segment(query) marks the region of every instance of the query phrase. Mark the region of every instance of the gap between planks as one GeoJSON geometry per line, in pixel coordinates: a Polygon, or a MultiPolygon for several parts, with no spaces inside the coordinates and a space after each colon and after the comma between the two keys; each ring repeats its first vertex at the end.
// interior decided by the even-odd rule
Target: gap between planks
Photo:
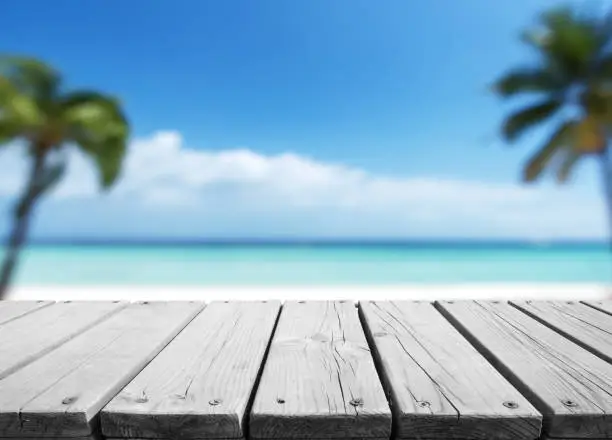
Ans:
{"type": "Polygon", "coordinates": [[[280,301],[258,301],[256,302],[213,302],[201,313],[153,360],[101,411],[102,432],[108,437],[137,438],[195,439],[204,438],[245,438],[247,416],[256,385],[280,310],[280,301]]]}
{"type": "Polygon", "coordinates": [[[612,406],[610,398],[612,387],[607,379],[612,377],[612,365],[608,363],[506,302],[496,301],[436,301],[436,306],[459,331],[520,391],[544,414],[544,434],[552,438],[569,438],[580,437],[596,439],[610,437],[612,406]]]}

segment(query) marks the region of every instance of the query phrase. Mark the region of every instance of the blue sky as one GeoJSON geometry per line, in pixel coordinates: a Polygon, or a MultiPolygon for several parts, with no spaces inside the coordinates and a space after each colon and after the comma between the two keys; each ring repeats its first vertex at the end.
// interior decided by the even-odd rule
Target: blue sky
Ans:
{"type": "MultiPolygon", "coordinates": [[[[534,238],[603,237],[606,225],[593,164],[581,165],[572,185],[559,191],[548,181],[531,190],[518,185],[520,165],[542,136],[539,132],[513,147],[503,145],[496,134],[503,114],[510,108],[488,93],[487,85],[507,68],[531,58],[518,42],[518,32],[555,1],[425,0],[314,0],[304,1],[112,0],[88,2],[20,0],[4,8],[2,50],[39,56],[65,72],[67,86],[98,88],[121,96],[133,124],[135,144],[123,180],[111,194],[100,197],[95,193],[90,168],[76,155],[69,179],[39,209],[33,236],[164,237],[312,236],[534,238]]],[[[13,148],[0,154],[0,162],[6,171],[0,203],[6,209],[18,187],[20,163],[13,148]]]]}

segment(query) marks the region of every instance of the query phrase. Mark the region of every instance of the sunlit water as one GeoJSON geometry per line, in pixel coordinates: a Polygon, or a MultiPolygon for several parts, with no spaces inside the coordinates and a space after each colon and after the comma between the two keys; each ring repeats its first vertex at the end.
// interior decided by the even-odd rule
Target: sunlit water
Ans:
{"type": "Polygon", "coordinates": [[[515,282],[526,283],[609,283],[612,279],[612,261],[606,244],[539,245],[519,244],[438,244],[353,244],[222,245],[33,245],[24,252],[17,277],[18,285],[130,285],[162,284],[193,285],[375,285],[515,282]]]}

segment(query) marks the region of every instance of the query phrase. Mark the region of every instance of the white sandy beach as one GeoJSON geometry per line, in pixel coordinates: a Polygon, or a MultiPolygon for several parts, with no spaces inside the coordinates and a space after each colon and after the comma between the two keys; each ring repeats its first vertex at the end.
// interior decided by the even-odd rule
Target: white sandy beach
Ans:
{"type": "Polygon", "coordinates": [[[47,285],[41,286],[17,286],[12,289],[8,299],[15,300],[127,300],[131,301],[150,300],[265,300],[276,299],[284,301],[291,300],[414,300],[451,300],[471,299],[512,300],[528,299],[535,300],[591,300],[612,299],[612,286],[601,284],[454,284],[450,285],[345,286],[158,286],[129,285],[107,286],[96,286],[92,285],[74,286],[47,285]]]}

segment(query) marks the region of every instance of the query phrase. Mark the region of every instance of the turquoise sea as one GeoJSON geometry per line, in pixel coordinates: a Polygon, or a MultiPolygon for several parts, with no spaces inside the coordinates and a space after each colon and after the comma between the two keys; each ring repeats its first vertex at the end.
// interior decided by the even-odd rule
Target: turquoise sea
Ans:
{"type": "Polygon", "coordinates": [[[514,243],[314,243],[289,243],[129,244],[35,244],[28,247],[23,254],[16,281],[21,285],[80,285],[85,284],[108,285],[116,284],[161,285],[173,284],[188,285],[364,285],[418,283],[481,283],[504,282],[549,283],[573,282],[578,283],[606,283],[612,281],[612,261],[608,245],[601,243],[564,243],[548,244],[514,243]]]}

